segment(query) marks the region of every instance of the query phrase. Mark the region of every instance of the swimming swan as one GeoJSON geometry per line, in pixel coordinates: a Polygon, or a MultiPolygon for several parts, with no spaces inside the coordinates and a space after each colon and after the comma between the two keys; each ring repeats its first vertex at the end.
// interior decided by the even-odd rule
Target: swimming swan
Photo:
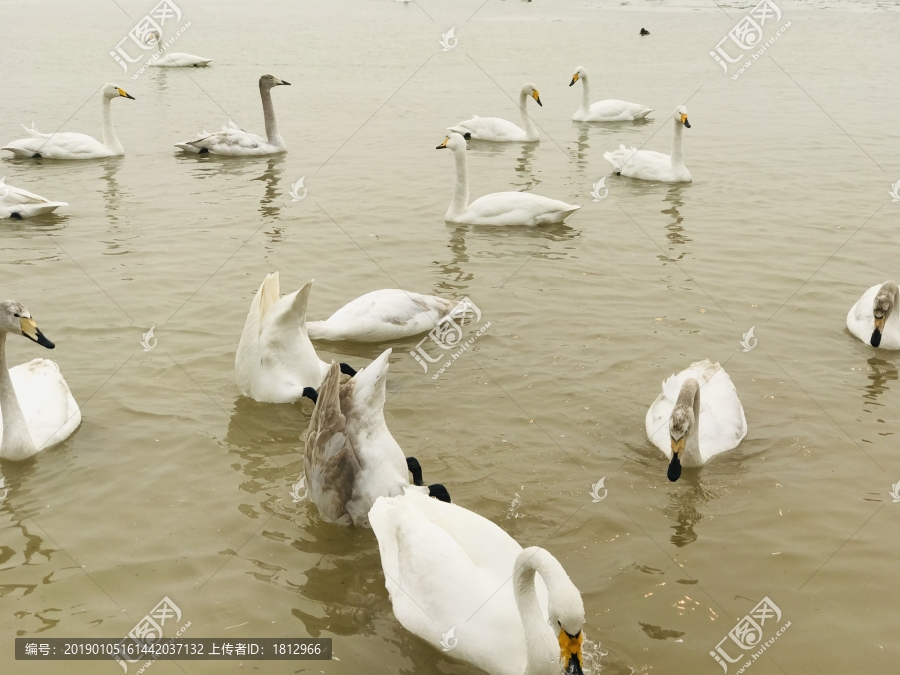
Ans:
{"type": "Polygon", "coordinates": [[[663,390],[649,409],[645,421],[646,431],[651,442],[664,452],[671,461],[667,473],[669,480],[675,482],[680,476],[682,467],[698,467],[706,463],[711,457],[736,447],[747,434],[747,423],[741,403],[731,379],[718,363],[711,363],[708,359],[694,364],[677,375],[672,375],[662,383],[663,390]]]}
{"type": "Polygon", "coordinates": [[[519,104],[524,130],[518,126],[504,119],[493,117],[482,118],[476,115],[471,119],[450,127],[450,131],[458,133],[469,139],[503,142],[539,142],[540,138],[538,130],[533,121],[527,113],[527,98],[533,98],[538,105],[542,106],[539,94],[534,84],[526,83],[520,91],[519,104]]]}
{"type": "Polygon", "coordinates": [[[286,145],[278,131],[271,95],[271,89],[276,86],[290,84],[271,75],[263,75],[258,82],[264,115],[266,138],[247,132],[230,120],[228,125],[222,127],[221,131],[212,133],[202,132],[196,139],[175,145],[188,153],[206,153],[231,156],[257,156],[281,153],[287,151],[286,145]]]}
{"type": "Polygon", "coordinates": [[[124,155],[124,149],[117,137],[111,120],[110,103],[111,99],[123,97],[134,101],[134,97],[115,85],[108,83],[101,88],[100,94],[102,115],[102,143],[85,134],[66,132],[58,132],[51,134],[44,134],[36,130],[33,122],[31,129],[22,126],[31,138],[13,141],[2,148],[21,158],[42,158],[71,160],[90,159],[124,155]]]}
{"type": "Polygon", "coordinates": [[[900,288],[897,283],[889,280],[868,289],[849,311],[847,318],[847,326],[853,335],[871,346],[892,350],[900,350],[900,288]]]}
{"type": "Polygon", "coordinates": [[[624,145],[620,145],[619,150],[604,153],[604,157],[613,167],[617,174],[639,179],[666,182],[692,182],[692,176],[684,164],[682,146],[682,128],[691,128],[688,118],[687,110],[683,105],[675,110],[673,117],[673,136],[671,156],[648,150],[627,149],[624,145]]]}
{"type": "MultiPolygon", "coordinates": [[[[306,324],[306,310],[312,280],[299,290],[280,298],[279,272],[275,272],[266,276],[253,300],[245,322],[235,359],[236,383],[241,394],[262,402],[278,403],[293,402],[304,396],[316,401],[316,391],[329,369],[329,365],[319,359],[307,335],[306,324]]],[[[346,364],[341,364],[342,372],[352,376],[356,371],[346,364]]]]}
{"type": "Polygon", "coordinates": [[[420,294],[397,289],[384,289],[368,293],[352,301],[339,309],[326,320],[307,322],[308,336],[314,340],[373,342],[383,342],[412,336],[433,329],[439,321],[449,314],[458,303],[444,298],[420,294]]]}
{"type": "Polygon", "coordinates": [[[0,302],[0,414],[2,418],[2,440],[0,444],[0,458],[13,461],[25,460],[43,449],[60,443],[72,434],[81,423],[80,410],[56,364],[52,361],[38,358],[8,370],[6,356],[6,334],[21,335],[49,349],[56,346],[42,334],[27,309],[16,301],[0,302]]]}
{"type": "Polygon", "coordinates": [[[569,85],[571,87],[581,79],[583,86],[582,104],[573,115],[572,119],[576,121],[591,122],[632,121],[641,119],[654,110],[642,105],[619,100],[611,99],[599,101],[592,104],[590,100],[590,90],[587,71],[582,67],[578,67],[575,72],[569,85]]]}
{"type": "Polygon", "coordinates": [[[454,195],[445,217],[447,222],[477,225],[541,225],[561,222],[581,207],[556,200],[525,192],[504,192],[485,195],[468,204],[468,186],[466,152],[466,141],[459,133],[452,132],[437,149],[449,148],[453,154],[456,166],[456,181],[454,195]]]}
{"type": "MultiPolygon", "coordinates": [[[[164,52],[158,59],[150,64],[151,67],[205,67],[213,60],[185,53],[175,52],[164,52]]],[[[152,31],[147,35],[155,38],[157,45],[161,38],[158,31],[152,31]]]]}
{"type": "MultiPolygon", "coordinates": [[[[332,363],[319,391],[318,400],[309,425],[304,466],[308,493],[324,519],[337,524],[369,527],[368,513],[377,498],[400,495],[409,484],[408,472],[413,472],[415,485],[421,485],[421,467],[415,458],[405,458],[401,449],[387,427],[384,417],[385,389],[391,349],[387,349],[372,363],[359,371],[342,386],[340,382],[341,373],[337,363],[332,363]]],[[[449,495],[441,484],[428,487],[414,487],[425,494],[449,501],[449,495]]]]}
{"type": "Polygon", "coordinates": [[[377,539],[385,580],[395,616],[405,628],[448,655],[474,665],[492,675],[559,675],[562,664],[569,674],[582,674],[582,655],[584,608],[581,595],[555,557],[540,547],[523,548],[493,522],[455,504],[443,503],[408,488],[402,496],[378,498],[368,516],[377,539]]]}
{"type": "Polygon", "coordinates": [[[54,202],[28,191],[5,184],[5,177],[1,177],[0,182],[0,218],[10,218],[19,219],[47,214],[52,212],[61,206],[69,206],[64,202],[54,202]]]}

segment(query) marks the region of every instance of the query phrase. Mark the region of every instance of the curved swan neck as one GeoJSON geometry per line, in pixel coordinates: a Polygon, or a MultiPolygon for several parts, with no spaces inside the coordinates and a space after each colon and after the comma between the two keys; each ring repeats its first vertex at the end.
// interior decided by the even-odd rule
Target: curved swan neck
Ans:
{"type": "Polygon", "coordinates": [[[524,91],[520,91],[519,102],[521,115],[526,133],[528,139],[535,139],[540,135],[534,122],[527,113],[527,102],[529,95],[524,91]]]}
{"type": "Polygon", "coordinates": [[[581,81],[583,86],[582,103],[582,108],[585,112],[589,111],[591,106],[591,102],[590,87],[587,74],[579,77],[581,81]]]}
{"type": "Polygon", "coordinates": [[[553,595],[556,582],[560,574],[565,575],[558,562],[545,550],[535,547],[522,550],[516,559],[514,569],[514,595],[524,629],[526,644],[526,667],[523,675],[544,675],[547,671],[556,643],[552,630],[542,614],[535,588],[535,573],[539,574],[547,587],[549,595],[553,595]]]}
{"type": "Polygon", "coordinates": [[[684,166],[683,158],[682,141],[683,125],[678,119],[673,120],[674,125],[673,132],[672,149],[671,156],[673,166],[684,166]]]}
{"type": "Polygon", "coordinates": [[[18,401],[6,361],[6,332],[0,332],[0,414],[2,414],[3,433],[2,442],[0,446],[0,457],[16,461],[25,459],[34,454],[34,444],[18,401]]]}
{"type": "Polygon", "coordinates": [[[101,93],[102,131],[103,143],[108,149],[116,154],[124,154],[124,149],[117,137],[112,123],[110,105],[111,99],[101,93]]]}
{"type": "Polygon", "coordinates": [[[692,406],[693,410],[693,422],[689,427],[686,436],[685,450],[682,464],[689,466],[697,466],[703,463],[699,447],[700,396],[700,389],[698,385],[693,396],[692,406]]]}
{"type": "Polygon", "coordinates": [[[260,92],[264,116],[266,135],[268,142],[274,145],[283,146],[284,144],[283,140],[279,134],[272,101],[270,88],[260,86],[260,92]]]}
{"type": "Polygon", "coordinates": [[[453,152],[456,168],[456,181],[452,200],[446,216],[446,220],[452,220],[454,216],[461,215],[467,209],[469,196],[468,186],[466,150],[464,148],[453,152]]]}

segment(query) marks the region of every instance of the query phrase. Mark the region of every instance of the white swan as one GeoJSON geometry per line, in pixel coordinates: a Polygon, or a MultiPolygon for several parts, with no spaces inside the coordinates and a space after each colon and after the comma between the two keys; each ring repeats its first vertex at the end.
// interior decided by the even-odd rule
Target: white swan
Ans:
{"type": "Polygon", "coordinates": [[[69,206],[64,202],[54,202],[28,191],[5,184],[5,177],[1,177],[0,182],[0,218],[15,218],[19,219],[47,214],[52,212],[61,206],[69,206]]]}
{"type": "Polygon", "coordinates": [[[513,123],[501,118],[491,117],[484,118],[474,115],[472,119],[461,122],[449,129],[464,136],[467,140],[469,139],[504,142],[540,142],[539,131],[527,112],[527,98],[533,98],[539,106],[542,106],[538,91],[533,83],[526,83],[520,91],[519,104],[524,130],[513,123]]]}
{"type": "Polygon", "coordinates": [[[340,308],[326,320],[307,322],[308,336],[314,340],[373,342],[381,342],[409,337],[433,329],[441,319],[448,315],[458,303],[441,297],[420,294],[397,289],[384,289],[365,294],[340,308]]]}
{"type": "Polygon", "coordinates": [[[562,222],[581,207],[556,200],[525,192],[504,192],[485,195],[468,204],[468,185],[466,151],[466,142],[462,135],[452,132],[437,149],[449,148],[453,154],[456,166],[456,182],[453,198],[445,217],[448,222],[477,225],[539,225],[562,222]]]}
{"type": "Polygon", "coordinates": [[[175,145],[188,153],[205,153],[234,156],[255,156],[275,154],[288,151],[286,145],[278,131],[271,95],[271,89],[276,86],[290,84],[271,75],[263,75],[258,82],[264,115],[266,138],[247,132],[230,120],[228,125],[222,127],[221,131],[212,133],[202,132],[198,138],[181,143],[175,145]]]}
{"type": "Polygon", "coordinates": [[[44,134],[36,130],[33,122],[31,129],[22,126],[31,138],[13,141],[2,148],[21,158],[41,158],[75,160],[100,158],[124,155],[124,149],[117,137],[111,120],[110,103],[111,99],[123,97],[134,101],[134,97],[115,85],[108,83],[101,88],[100,94],[102,117],[102,143],[85,134],[66,132],[58,132],[51,134],[44,134]]]}
{"type": "Polygon", "coordinates": [[[7,368],[6,351],[6,334],[21,335],[49,349],[56,346],[42,334],[27,309],[16,301],[0,302],[0,414],[2,418],[2,440],[0,444],[0,458],[15,461],[25,460],[43,449],[60,443],[72,434],[81,422],[80,410],[56,364],[52,361],[38,358],[10,369],[7,368]]]}
{"type": "Polygon", "coordinates": [[[604,157],[613,167],[617,174],[639,179],[664,182],[692,182],[692,176],[684,164],[682,146],[682,128],[691,128],[688,118],[687,110],[683,105],[675,110],[673,118],[672,156],[648,150],[627,149],[624,145],[620,145],[619,150],[604,153],[604,157]]]}
{"type": "Polygon", "coordinates": [[[441,502],[409,489],[402,496],[378,499],[368,515],[377,539],[385,580],[395,615],[404,627],[447,655],[475,665],[491,675],[558,675],[562,660],[567,672],[581,674],[584,610],[581,595],[559,562],[544,549],[533,547],[525,549],[494,523],[458,505],[441,502]]]}
{"type": "MultiPolygon", "coordinates": [[[[165,52],[155,61],[150,64],[151,67],[205,67],[213,60],[206,58],[185,53],[175,52],[165,52]]],[[[152,31],[147,35],[155,37],[156,44],[158,44],[161,38],[158,31],[152,31]]]]}
{"type": "Polygon", "coordinates": [[[647,412],[645,424],[648,437],[671,461],[668,470],[669,480],[674,481],[680,477],[682,467],[697,467],[706,463],[711,457],[736,447],[747,434],[747,424],[743,409],[732,380],[718,363],[711,363],[708,359],[694,364],[677,375],[672,375],[662,383],[663,390],[647,412]]]}
{"type": "Polygon", "coordinates": [[[573,115],[572,119],[576,121],[589,122],[632,121],[641,119],[654,110],[642,105],[614,99],[603,100],[591,104],[590,90],[587,71],[582,67],[578,67],[575,72],[569,85],[572,86],[581,79],[583,86],[582,104],[573,115]]]}
{"type": "Polygon", "coordinates": [[[853,335],[871,346],[891,350],[900,350],[900,288],[897,283],[889,280],[868,289],[850,310],[847,316],[847,326],[853,335]]]}
{"type": "MultiPolygon", "coordinates": [[[[377,498],[401,495],[405,487],[410,487],[408,472],[413,472],[415,486],[422,486],[421,467],[415,458],[405,458],[401,449],[387,427],[384,417],[385,389],[391,349],[387,349],[372,363],[359,371],[344,385],[339,384],[341,373],[337,363],[332,363],[318,393],[318,399],[309,425],[304,466],[308,494],[324,519],[340,525],[369,526],[368,513],[377,498]]],[[[449,502],[449,495],[442,485],[437,484],[414,489],[449,502]]]]}
{"type": "MultiPolygon", "coordinates": [[[[241,394],[257,401],[275,403],[293,402],[304,396],[316,400],[315,390],[321,383],[328,371],[329,365],[319,359],[307,335],[306,326],[306,310],[312,280],[298,290],[279,299],[280,290],[279,273],[275,272],[266,276],[252,302],[245,323],[235,358],[236,383],[241,394]]],[[[352,376],[356,372],[345,364],[341,364],[342,371],[352,376]]]]}

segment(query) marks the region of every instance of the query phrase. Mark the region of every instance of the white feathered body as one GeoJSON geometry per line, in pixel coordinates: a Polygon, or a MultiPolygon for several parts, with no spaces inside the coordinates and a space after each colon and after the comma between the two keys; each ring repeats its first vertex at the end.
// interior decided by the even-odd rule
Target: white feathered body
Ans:
{"type": "Polygon", "coordinates": [[[501,192],[483,196],[473,201],[462,214],[454,213],[452,205],[446,216],[446,221],[476,225],[522,225],[531,226],[560,223],[580,208],[562,201],[524,192],[501,192]]]}
{"type": "Polygon", "coordinates": [[[154,62],[150,64],[153,67],[206,67],[213,60],[207,58],[185,53],[176,53],[166,53],[154,62]]]}
{"type": "Polygon", "coordinates": [[[620,121],[632,121],[641,119],[654,110],[642,105],[614,99],[609,99],[592,103],[589,109],[581,107],[575,112],[572,119],[576,121],[590,122],[599,121],[605,122],[620,121]]]}
{"type": "MultiPolygon", "coordinates": [[[[850,309],[847,316],[847,326],[851,333],[865,343],[871,345],[871,339],[874,329],[874,301],[883,284],[878,284],[868,289],[850,309]]],[[[894,307],[886,321],[879,348],[891,350],[900,350],[900,307],[894,307]]]]}
{"type": "Polygon", "coordinates": [[[200,133],[197,138],[175,145],[188,152],[196,153],[207,152],[211,154],[230,156],[259,156],[275,154],[286,151],[286,146],[282,143],[270,143],[266,138],[244,130],[230,119],[228,124],[223,126],[221,131],[210,133],[205,131],[200,133]]]}
{"type": "Polygon", "coordinates": [[[665,182],[692,182],[692,176],[683,163],[673,162],[672,157],[666,154],[648,150],[628,149],[625,145],[620,145],[618,150],[604,153],[604,157],[612,166],[614,170],[624,176],[646,180],[665,182]]]}
{"type": "Polygon", "coordinates": [[[4,180],[0,178],[0,218],[7,218],[15,214],[19,214],[22,218],[43,215],[54,211],[61,206],[69,206],[64,202],[55,202],[20,188],[5,184],[4,180]]]}
{"type": "Polygon", "coordinates": [[[530,134],[517,125],[505,119],[493,117],[480,117],[475,115],[470,119],[459,123],[449,129],[464,136],[469,133],[472,139],[500,142],[534,142],[539,140],[539,136],[530,134]]]}
{"type": "Polygon", "coordinates": [[[23,127],[30,138],[17,140],[11,142],[1,149],[13,152],[16,157],[25,158],[31,158],[38,155],[43,158],[52,159],[90,159],[124,155],[124,150],[108,148],[105,144],[86,134],[71,132],[58,132],[54,134],[45,134],[37,131],[33,123],[31,128],[23,127]]]}

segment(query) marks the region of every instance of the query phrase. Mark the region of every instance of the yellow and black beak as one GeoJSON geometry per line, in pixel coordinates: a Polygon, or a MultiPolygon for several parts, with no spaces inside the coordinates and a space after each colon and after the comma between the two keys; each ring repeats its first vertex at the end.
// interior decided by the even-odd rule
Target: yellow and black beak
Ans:
{"type": "Polygon", "coordinates": [[[445,149],[447,148],[447,144],[449,140],[449,136],[447,137],[446,137],[443,143],[437,146],[436,145],[436,149],[445,149]]]}
{"type": "Polygon", "coordinates": [[[874,323],[874,331],[871,338],[871,346],[879,348],[887,317],[886,315],[879,318],[875,316],[874,323]]]}
{"type": "Polygon", "coordinates": [[[558,639],[561,652],[560,658],[564,665],[566,675],[584,675],[582,668],[582,646],[584,639],[583,631],[579,631],[577,635],[573,636],[562,629],[559,634],[558,639]]]}
{"type": "Polygon", "coordinates": [[[533,90],[532,96],[537,103],[538,105],[542,107],[542,104],[539,96],[539,92],[537,90],[533,90]]]}
{"type": "Polygon", "coordinates": [[[49,349],[55,349],[55,344],[45,337],[38,328],[34,320],[29,317],[20,317],[20,327],[23,335],[29,339],[49,349]]]}
{"type": "Polygon", "coordinates": [[[681,114],[681,121],[683,125],[687,128],[691,128],[691,125],[688,120],[688,115],[686,114],[681,114]]]}
{"type": "Polygon", "coordinates": [[[668,479],[672,482],[676,481],[680,478],[682,469],[681,462],[679,456],[684,450],[686,441],[686,437],[682,437],[681,439],[676,441],[675,439],[670,437],[672,453],[672,459],[668,467],[667,474],[668,479]]]}
{"type": "Polygon", "coordinates": [[[132,96],[130,95],[121,88],[117,88],[119,96],[127,98],[133,100],[137,100],[132,96]]]}
{"type": "Polygon", "coordinates": [[[573,76],[569,86],[572,86],[578,81],[579,77],[578,73],[575,73],[573,76]]]}

